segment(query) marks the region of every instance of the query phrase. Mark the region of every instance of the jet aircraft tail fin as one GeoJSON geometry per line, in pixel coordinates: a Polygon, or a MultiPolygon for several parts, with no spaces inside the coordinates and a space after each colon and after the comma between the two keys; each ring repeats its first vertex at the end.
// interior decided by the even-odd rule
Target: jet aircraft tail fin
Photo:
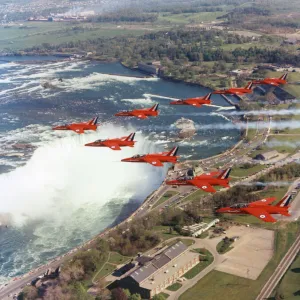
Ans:
{"type": "Polygon", "coordinates": [[[88,122],[89,125],[96,125],[98,121],[98,117],[93,118],[91,121],[88,122]]]}
{"type": "Polygon", "coordinates": [[[133,141],[135,136],[135,133],[131,133],[128,137],[125,138],[125,141],[133,141]]]}
{"type": "Polygon", "coordinates": [[[290,204],[292,199],[292,195],[290,194],[285,195],[279,202],[278,202],[276,206],[279,207],[289,207],[290,204]]]}
{"type": "Polygon", "coordinates": [[[279,79],[282,80],[286,80],[288,75],[288,73],[283,74],[279,79]]]}
{"type": "Polygon", "coordinates": [[[210,93],[208,94],[204,97],[204,100],[210,100],[212,93],[210,93]]]}
{"type": "Polygon", "coordinates": [[[166,155],[167,156],[176,156],[179,148],[177,145],[176,147],[175,147],[169,151],[166,155]]]}
{"type": "Polygon", "coordinates": [[[225,170],[220,173],[220,175],[216,178],[221,179],[228,179],[229,176],[232,169],[230,168],[229,168],[225,170]]]}
{"type": "Polygon", "coordinates": [[[159,104],[158,103],[156,104],[149,109],[151,111],[157,111],[158,109],[159,104]]]}
{"type": "Polygon", "coordinates": [[[252,88],[253,84],[253,82],[249,82],[245,88],[245,89],[250,90],[252,88]]]}

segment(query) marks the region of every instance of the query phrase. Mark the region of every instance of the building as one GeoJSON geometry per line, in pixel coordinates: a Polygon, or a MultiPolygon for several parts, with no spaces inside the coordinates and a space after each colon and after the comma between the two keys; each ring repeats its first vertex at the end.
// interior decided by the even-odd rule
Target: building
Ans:
{"type": "Polygon", "coordinates": [[[149,299],[163,291],[167,287],[172,284],[189,270],[199,263],[200,259],[199,253],[189,251],[187,246],[180,241],[175,244],[167,248],[158,254],[154,256],[151,260],[145,259],[145,262],[140,262],[136,268],[131,271],[128,275],[117,282],[117,285],[125,289],[129,289],[131,293],[139,293],[143,299],[149,299]]]}
{"type": "Polygon", "coordinates": [[[161,67],[160,62],[154,61],[156,62],[145,63],[141,63],[143,62],[138,63],[138,69],[143,72],[155,75],[158,75],[160,68],[161,67]]]}
{"type": "Polygon", "coordinates": [[[203,223],[197,223],[189,226],[185,226],[181,229],[184,231],[191,232],[192,236],[195,237],[199,236],[200,235],[204,232],[206,231],[220,221],[218,220],[220,219],[216,219],[210,222],[211,223],[207,223],[201,222],[203,223]]]}
{"type": "Polygon", "coordinates": [[[239,76],[248,76],[252,74],[253,72],[253,70],[247,69],[238,69],[230,71],[230,75],[239,76]]]}
{"type": "Polygon", "coordinates": [[[279,153],[275,150],[267,152],[260,154],[256,155],[254,159],[259,160],[264,160],[262,161],[270,160],[279,156],[279,153]]]}

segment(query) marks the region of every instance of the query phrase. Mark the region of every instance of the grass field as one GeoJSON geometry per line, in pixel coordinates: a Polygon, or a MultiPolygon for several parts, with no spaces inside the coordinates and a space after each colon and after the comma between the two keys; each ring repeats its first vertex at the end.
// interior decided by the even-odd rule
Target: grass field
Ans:
{"type": "Polygon", "coordinates": [[[266,166],[262,165],[257,164],[259,165],[254,165],[251,167],[247,169],[239,167],[234,167],[231,174],[232,176],[243,177],[251,175],[264,169],[266,168],[264,167],[266,166]]]}
{"type": "Polygon", "coordinates": [[[192,201],[196,201],[200,199],[203,195],[207,194],[207,193],[201,190],[197,190],[197,191],[188,196],[189,197],[184,198],[183,204],[184,203],[192,201]]]}
{"type": "Polygon", "coordinates": [[[175,195],[179,193],[175,191],[167,191],[155,204],[153,207],[154,208],[163,203],[170,198],[175,195]]]}
{"type": "Polygon", "coordinates": [[[231,250],[232,249],[234,248],[231,245],[234,243],[232,242],[225,243],[225,242],[226,241],[222,240],[217,244],[217,248],[216,246],[218,253],[223,254],[231,250]]]}
{"type": "Polygon", "coordinates": [[[292,264],[276,289],[276,293],[280,295],[282,300],[283,299],[291,300],[294,299],[300,299],[300,253],[298,253],[298,255],[292,264]]]}
{"type": "Polygon", "coordinates": [[[100,37],[107,38],[118,36],[133,35],[141,35],[150,30],[159,30],[159,27],[150,25],[136,26],[125,25],[120,27],[114,24],[98,23],[93,24],[64,22],[27,22],[20,26],[16,25],[8,28],[0,27],[0,50],[8,49],[13,50],[18,50],[28,48],[46,43],[55,44],[55,45],[67,42],[81,40],[95,39],[100,37]]]}
{"type": "Polygon", "coordinates": [[[109,263],[105,263],[102,269],[97,275],[94,280],[96,281],[108,275],[113,272],[116,268],[116,266],[109,263]]]}
{"type": "Polygon", "coordinates": [[[175,283],[170,286],[166,288],[168,289],[166,290],[175,291],[176,291],[182,287],[182,284],[178,283],[175,283]]]}
{"type": "Polygon", "coordinates": [[[122,264],[131,259],[131,257],[127,257],[123,256],[120,254],[116,252],[111,252],[109,261],[107,262],[114,264],[122,264]]]}
{"type": "Polygon", "coordinates": [[[264,284],[272,274],[276,267],[293,242],[300,227],[300,222],[287,224],[282,223],[276,233],[275,238],[275,252],[271,260],[258,278],[257,280],[252,280],[227,274],[217,271],[212,271],[202,279],[193,287],[181,295],[180,300],[212,300],[210,299],[219,300],[227,299],[234,300],[251,300],[255,299],[264,284]]]}
{"type": "Polygon", "coordinates": [[[186,245],[186,246],[190,246],[194,244],[194,240],[190,239],[181,239],[182,243],[186,245]]]}
{"type": "Polygon", "coordinates": [[[169,297],[169,294],[162,292],[161,293],[157,294],[163,296],[165,300],[166,299],[169,297]]]}
{"type": "Polygon", "coordinates": [[[224,12],[201,12],[199,13],[184,13],[180,14],[162,13],[160,14],[157,22],[166,22],[176,24],[186,24],[193,23],[208,22],[215,21],[219,16],[224,15],[224,12]]]}
{"type": "MultiPolygon", "coordinates": [[[[276,150],[281,153],[291,153],[295,152],[297,148],[299,148],[300,145],[299,144],[300,136],[294,135],[296,136],[288,136],[290,135],[282,136],[277,136],[275,135],[268,138],[268,145],[267,143],[268,148],[272,148],[272,149],[276,150]]],[[[288,130],[288,133],[290,133],[290,130],[288,130]]]]}

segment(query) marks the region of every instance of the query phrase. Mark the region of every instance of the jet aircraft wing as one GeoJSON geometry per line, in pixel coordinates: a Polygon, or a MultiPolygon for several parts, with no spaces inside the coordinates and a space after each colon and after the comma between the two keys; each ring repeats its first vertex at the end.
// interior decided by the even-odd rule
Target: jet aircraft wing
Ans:
{"type": "Polygon", "coordinates": [[[110,149],[115,150],[121,150],[120,146],[116,143],[110,143],[107,145],[110,149]]]}
{"type": "Polygon", "coordinates": [[[136,112],[132,112],[133,116],[134,116],[141,119],[147,119],[147,116],[144,114],[143,114],[136,112]]]}
{"type": "Polygon", "coordinates": [[[253,202],[252,201],[251,206],[265,206],[270,204],[276,200],[276,198],[274,197],[270,197],[272,198],[268,198],[262,199],[258,201],[253,202]]]}
{"type": "Polygon", "coordinates": [[[72,129],[73,131],[79,134],[85,133],[83,132],[85,131],[81,128],[76,128],[72,129]]]}
{"type": "Polygon", "coordinates": [[[157,167],[162,167],[163,165],[160,160],[156,159],[146,158],[144,158],[145,161],[150,164],[157,167]]]}
{"type": "Polygon", "coordinates": [[[202,181],[198,181],[194,180],[193,182],[192,180],[192,184],[206,192],[208,192],[215,193],[216,191],[212,185],[211,185],[207,182],[202,181]]]}
{"type": "Polygon", "coordinates": [[[266,211],[262,208],[243,208],[243,210],[252,215],[256,217],[265,222],[276,222],[276,219],[275,219],[266,211]]]}

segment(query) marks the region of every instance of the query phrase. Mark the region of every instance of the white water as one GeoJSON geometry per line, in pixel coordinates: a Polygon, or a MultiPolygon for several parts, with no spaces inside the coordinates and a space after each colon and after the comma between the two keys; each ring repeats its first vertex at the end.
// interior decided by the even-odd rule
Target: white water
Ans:
{"type": "Polygon", "coordinates": [[[133,129],[127,130],[110,125],[101,127],[97,133],[90,133],[83,135],[77,135],[71,132],[61,132],[61,136],[67,136],[60,139],[56,138],[40,147],[35,151],[32,157],[25,166],[17,169],[7,174],[0,175],[0,188],[1,192],[0,207],[0,213],[11,214],[15,225],[20,226],[31,220],[46,219],[57,224],[62,224],[82,207],[88,208],[93,214],[93,206],[98,208],[104,205],[112,199],[121,198],[127,200],[133,197],[142,197],[149,192],[163,180],[164,169],[154,168],[150,165],[122,163],[120,159],[139,153],[148,152],[153,146],[140,135],[137,135],[137,143],[135,148],[125,148],[121,151],[113,151],[109,149],[84,147],[85,143],[90,142],[102,137],[115,137],[127,135],[133,129]]]}

